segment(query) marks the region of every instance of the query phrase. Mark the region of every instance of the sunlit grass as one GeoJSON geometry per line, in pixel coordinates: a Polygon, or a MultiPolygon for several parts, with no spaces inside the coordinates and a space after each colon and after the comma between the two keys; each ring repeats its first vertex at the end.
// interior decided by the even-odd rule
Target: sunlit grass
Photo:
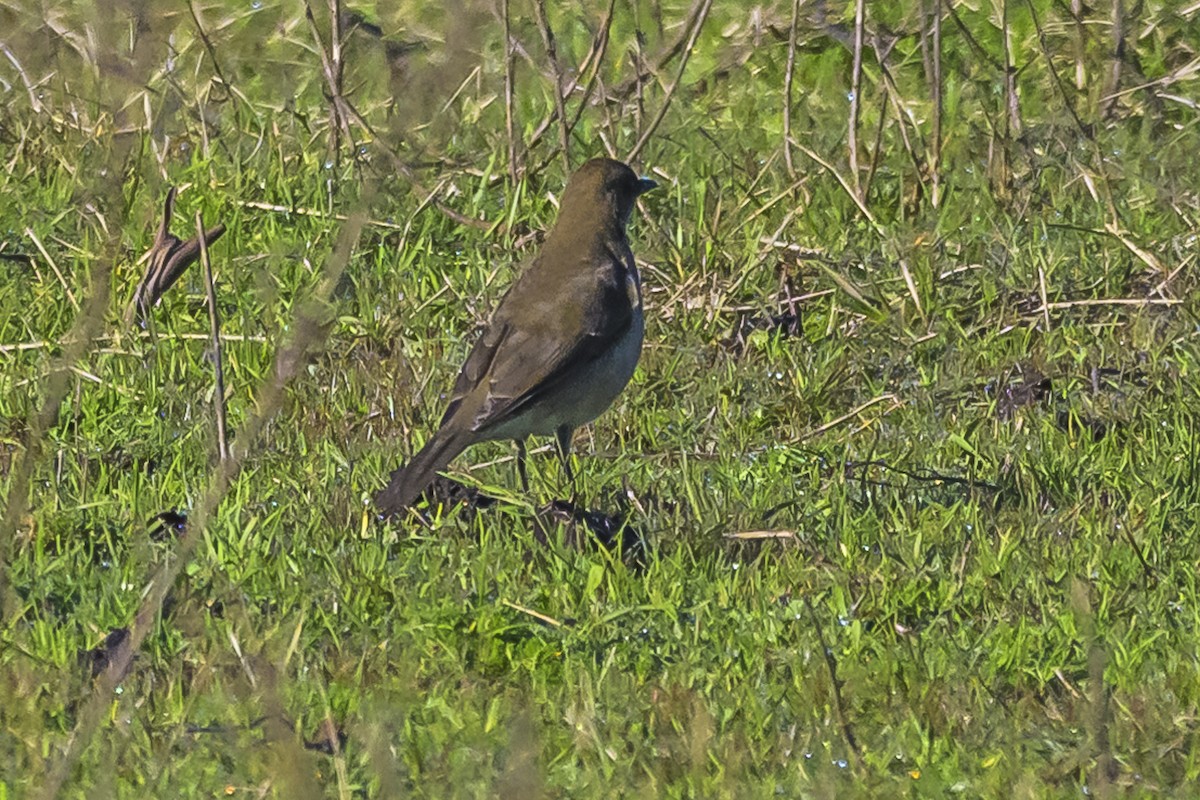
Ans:
{"type": "MultiPolygon", "coordinates": [[[[1168,4],[1143,4],[1126,23],[1133,58],[1111,88],[1109,12],[1089,11],[1084,28],[1050,2],[1010,9],[1007,38],[999,10],[958,6],[944,21],[940,204],[930,202],[932,98],[918,3],[867,10],[869,30],[902,32],[883,69],[865,50],[859,137],[866,216],[844,187],[854,5],[797,20],[792,136],[839,175],[793,147],[794,177],[783,155],[782,112],[792,5],[712,8],[668,111],[637,165],[660,181],[631,225],[649,306],[646,350],[631,387],[576,443],[580,502],[628,521],[647,546],[634,560],[533,511],[570,493],[549,446],[531,453],[533,496],[521,494],[509,444],[478,445],[454,463],[453,473],[501,501],[487,508],[431,507],[425,518],[379,523],[368,498],[431,432],[477,328],[551,220],[565,179],[552,112],[554,86],[533,9],[513,4],[518,185],[509,183],[500,27],[489,6],[451,17],[403,2],[347,36],[344,92],[372,128],[333,140],[320,53],[302,13],[276,5],[201,8],[209,48],[179,8],[138,26],[82,4],[46,17],[8,8],[0,16],[26,35],[6,46],[0,221],[0,469],[6,503],[64,339],[91,293],[88,271],[118,247],[100,337],[83,348],[34,464],[27,508],[7,532],[0,665],[0,796],[35,796],[62,762],[106,653],[90,652],[143,608],[149,576],[176,553],[179,531],[156,526],[156,514],[197,509],[214,474],[213,370],[202,271],[190,270],[141,329],[122,322],[169,185],[181,186],[175,233],[191,236],[195,212],[230,229],[214,249],[230,430],[249,420],[345,223],[364,203],[369,220],[331,301],[325,344],[300,360],[285,397],[233,480],[62,793],[72,796],[770,797],[833,796],[1187,796],[1197,777],[1197,476],[1196,126],[1186,20],[1168,4]],[[1012,120],[1003,82],[1004,41],[1017,70],[1020,119],[1012,120]]],[[[616,8],[599,83],[572,136],[570,160],[627,152],[658,111],[679,62],[659,58],[685,29],[688,6],[616,8]]],[[[583,62],[605,9],[550,11],[561,63],[583,62]]],[[[316,9],[316,26],[328,46],[327,11],[316,9]]]]}

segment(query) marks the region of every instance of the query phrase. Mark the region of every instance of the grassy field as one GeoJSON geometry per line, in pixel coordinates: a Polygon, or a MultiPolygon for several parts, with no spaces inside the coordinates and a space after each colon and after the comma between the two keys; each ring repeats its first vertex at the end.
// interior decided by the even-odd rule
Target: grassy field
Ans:
{"type": "Polygon", "coordinates": [[[208,2],[0,4],[0,492],[0,798],[337,797],[1194,797],[1200,776],[1200,303],[1196,265],[1200,227],[1200,3],[911,0],[895,4],[798,2],[470,3],[453,12],[412,0],[354,6],[208,2]],[[576,438],[579,514],[548,442],[531,451],[532,493],[520,492],[510,444],[478,445],[452,465],[461,488],[398,522],[376,520],[368,499],[432,431],[476,329],[548,226],[569,170],[596,154],[627,158],[662,187],[643,198],[630,230],[647,289],[648,340],[636,377],[613,408],[576,438]],[[142,320],[127,314],[171,186],[180,187],[171,231],[187,240],[202,223],[228,227],[210,249],[221,348],[213,347],[205,272],[197,262],[142,320]],[[214,365],[221,365],[230,454],[220,458],[214,365]]]}

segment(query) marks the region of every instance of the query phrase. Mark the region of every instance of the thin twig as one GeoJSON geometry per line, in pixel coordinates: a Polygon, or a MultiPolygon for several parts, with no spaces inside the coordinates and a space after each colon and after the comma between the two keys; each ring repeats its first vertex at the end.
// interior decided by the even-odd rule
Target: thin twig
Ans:
{"type": "Polygon", "coordinates": [[[24,230],[25,235],[32,241],[39,252],[50,266],[60,283],[64,289],[65,295],[77,314],[80,310],[80,306],[65,278],[54,260],[50,255],[40,240],[31,228],[27,226],[24,230]]]}
{"type": "MultiPolygon", "coordinates": [[[[883,227],[877,220],[846,180],[835,168],[810,149],[804,146],[794,142],[796,147],[827,170],[835,178],[884,242],[890,242],[883,227]]],[[[907,289],[919,315],[927,322],[916,283],[906,259],[897,253],[896,260],[899,267],[907,289]]]]}
{"type": "MultiPolygon", "coordinates": [[[[1132,254],[1160,276],[1166,275],[1168,271],[1154,254],[1141,247],[1135,242],[1122,230],[1118,227],[1114,209],[1114,220],[1106,224],[1105,230],[1124,245],[1132,254]]],[[[1108,184],[1106,176],[1105,183],[1107,189],[1108,184]]]]}
{"type": "Polygon", "coordinates": [[[784,80],[783,113],[783,141],[785,165],[791,182],[796,180],[796,173],[792,155],[791,140],[792,95],[797,39],[797,23],[801,4],[801,0],[793,0],[788,43],[788,50],[784,80]]]}
{"type": "MultiPolygon", "coordinates": [[[[369,135],[372,145],[386,156],[394,169],[408,180],[414,191],[426,195],[426,200],[434,196],[435,192],[427,189],[419,179],[411,166],[402,159],[396,151],[387,145],[349,100],[342,98],[341,102],[343,110],[351,120],[369,135]]],[[[444,204],[441,200],[433,199],[431,204],[441,213],[461,225],[484,230],[491,230],[497,226],[485,220],[469,217],[444,204]]],[[[297,211],[297,213],[321,213],[319,212],[297,211]]],[[[385,228],[384,223],[371,223],[385,228]]],[[[269,210],[282,210],[276,206],[269,210]]],[[[244,205],[254,205],[248,202],[244,205]]]]}
{"type": "Polygon", "coordinates": [[[807,596],[803,596],[803,601],[807,610],[819,643],[825,663],[829,672],[835,711],[844,737],[854,759],[856,770],[860,767],[862,754],[852,728],[841,691],[842,684],[837,674],[837,664],[832,651],[827,642],[810,600],[807,596]]]}
{"type": "MultiPolygon", "coordinates": [[[[330,106],[330,120],[331,124],[330,141],[331,156],[335,159],[340,158],[340,136],[344,134],[352,149],[356,147],[349,122],[348,104],[342,92],[342,77],[341,50],[340,41],[334,41],[328,50],[325,46],[316,23],[310,0],[305,0],[305,16],[321,59],[322,69],[330,106]]],[[[340,13],[334,13],[332,30],[335,40],[340,38],[340,13]]],[[[339,0],[330,0],[336,4],[339,0]]],[[[334,12],[338,12],[335,4],[334,12]]]]}
{"type": "Polygon", "coordinates": [[[929,167],[930,171],[931,189],[930,201],[933,208],[939,208],[941,196],[940,165],[942,154],[943,88],[941,30],[941,0],[933,0],[934,11],[932,19],[932,64],[933,68],[932,85],[934,111],[930,143],[931,155],[929,167]]]}
{"type": "Polygon", "coordinates": [[[584,94],[580,101],[575,114],[569,126],[569,131],[573,131],[578,124],[595,88],[600,67],[604,60],[611,37],[611,28],[615,10],[616,0],[609,0],[609,4],[596,37],[588,54],[585,58],[580,71],[590,71],[585,83],[584,94]]]}
{"type": "Polygon", "coordinates": [[[343,17],[341,7],[341,0],[328,0],[329,4],[331,37],[330,46],[330,55],[334,70],[336,88],[339,96],[343,94],[344,77],[343,40],[341,25],[343,17]]]}
{"type": "Polygon", "coordinates": [[[1051,328],[1051,321],[1049,313],[1049,304],[1044,268],[1039,263],[1038,267],[1039,283],[1039,292],[1042,303],[1044,315],[1045,332],[1050,332],[1051,328]]]}
{"type": "Polygon", "coordinates": [[[554,95],[556,114],[559,123],[561,155],[565,172],[570,170],[569,143],[569,131],[565,106],[563,72],[558,58],[556,40],[551,27],[544,0],[536,0],[535,5],[536,15],[554,78],[554,95]]]}
{"type": "Polygon", "coordinates": [[[981,489],[993,492],[999,491],[999,487],[995,484],[954,475],[943,474],[927,468],[908,469],[894,465],[882,459],[875,459],[867,461],[846,461],[843,468],[848,478],[856,471],[871,468],[879,469],[883,471],[896,473],[916,482],[962,486],[973,490],[981,489]]]}
{"type": "MultiPolygon", "coordinates": [[[[1047,224],[1046,228],[1068,230],[1091,235],[1116,239],[1149,268],[1157,273],[1169,276],[1166,268],[1157,257],[1137,244],[1117,225],[1117,210],[1111,196],[1111,191],[1105,176],[1101,175],[1107,208],[1114,221],[1106,222],[1104,229],[1096,229],[1071,224],[1057,223],[1047,224]]],[[[1079,175],[1097,203],[1101,202],[1097,187],[1091,176],[1081,170],[1079,175]]],[[[1157,288],[1149,293],[1154,294],[1160,290],[1157,288]]]]}
{"type": "Polygon", "coordinates": [[[562,627],[564,623],[557,619],[504,599],[501,599],[501,604],[512,609],[532,617],[546,624],[556,627],[562,627]]]}
{"type": "Polygon", "coordinates": [[[887,54],[876,45],[875,51],[879,67],[884,81],[885,93],[897,119],[899,132],[903,146],[913,165],[919,191],[924,191],[925,168],[916,146],[912,142],[909,135],[909,125],[911,124],[914,133],[919,136],[921,131],[901,102],[902,96],[887,65],[887,54]]]}
{"type": "Polygon", "coordinates": [[[1006,144],[1021,135],[1022,125],[1016,88],[1016,81],[1017,71],[1012,60],[1012,47],[1008,0],[1001,0],[1002,34],[1004,61],[1004,89],[1007,111],[1007,117],[1006,144]]]}
{"type": "MultiPolygon", "coordinates": [[[[635,88],[634,99],[632,104],[633,112],[634,129],[639,137],[644,130],[645,120],[645,86],[652,74],[644,69],[645,61],[645,55],[644,51],[645,37],[639,26],[633,39],[634,81],[635,88]]],[[[686,32],[686,24],[683,28],[686,32]]]]}
{"type": "Polygon", "coordinates": [[[675,78],[668,87],[663,100],[655,117],[642,133],[638,141],[627,156],[627,161],[635,161],[650,138],[655,132],[662,121],[671,103],[674,94],[680,82],[696,41],[712,6],[712,0],[703,0],[691,21],[690,33],[680,59],[680,63],[675,78]]]}
{"type": "MultiPolygon", "coordinates": [[[[593,40],[590,49],[577,70],[577,74],[587,76],[583,81],[584,89],[574,114],[567,126],[567,140],[574,130],[588,106],[598,82],[599,69],[604,60],[610,40],[611,28],[616,0],[609,0],[607,11],[593,40]]],[[[527,149],[531,150],[537,145],[552,121],[548,119],[535,131],[527,145],[527,149]]],[[[552,151],[531,171],[536,175],[558,154],[552,151]]],[[[564,99],[579,87],[580,82],[577,78],[569,87],[563,90],[564,99]]]]}
{"type": "Polygon", "coordinates": [[[1149,294],[1154,295],[1156,294],[1161,296],[1173,279],[1181,272],[1190,265],[1197,255],[1193,252],[1186,257],[1161,281],[1151,290],[1149,294]]]}
{"type": "Polygon", "coordinates": [[[723,538],[746,541],[767,540],[774,539],[778,540],[795,539],[795,532],[788,530],[754,530],[752,531],[743,531],[723,534],[723,538]]]}
{"type": "Polygon", "coordinates": [[[501,0],[502,32],[504,44],[504,85],[505,123],[507,141],[508,167],[511,190],[516,191],[518,180],[517,148],[515,130],[514,87],[514,49],[511,36],[510,23],[510,9],[509,0],[501,0]]]}
{"type": "MultiPolygon", "coordinates": [[[[330,28],[329,62],[332,73],[330,87],[334,100],[332,107],[337,110],[335,124],[339,123],[346,129],[347,139],[353,144],[349,131],[348,121],[340,108],[340,100],[343,96],[344,74],[344,65],[342,54],[341,16],[340,0],[329,0],[330,28]]],[[[339,143],[336,135],[331,135],[331,141],[330,145],[335,162],[339,159],[340,155],[339,143]]]]}
{"type": "Polygon", "coordinates": [[[957,13],[954,3],[950,3],[945,7],[950,18],[954,23],[960,34],[967,43],[971,51],[974,60],[988,65],[995,71],[1002,70],[1002,65],[978,41],[970,29],[957,13]]]}
{"type": "MultiPolygon", "coordinates": [[[[644,81],[654,73],[660,72],[676,57],[682,53],[686,56],[690,48],[686,43],[688,36],[688,24],[680,27],[678,35],[672,42],[661,49],[658,56],[654,61],[653,67],[644,67],[644,63],[638,63],[636,74],[612,89],[611,96],[619,100],[625,100],[636,90],[639,82],[644,81]]],[[[687,15],[689,19],[695,15],[696,9],[706,0],[695,0],[692,7],[687,15]]]]}
{"type": "MultiPolygon", "coordinates": [[[[69,337],[59,341],[44,340],[7,344],[0,344],[0,354],[6,354],[71,346],[78,343],[69,337]]],[[[259,335],[221,333],[222,342],[265,343],[269,341],[267,337],[259,335]]],[[[209,333],[174,333],[173,338],[183,340],[200,340],[209,341],[211,337],[209,333]]],[[[118,338],[123,339],[131,337],[145,339],[155,338],[150,331],[132,331],[123,334],[118,338]]],[[[112,341],[118,337],[105,335],[95,337],[87,344],[89,345],[112,341]]],[[[108,348],[102,351],[111,353],[137,355],[108,348]]]]}
{"type": "Polygon", "coordinates": [[[1122,64],[1124,59],[1125,44],[1124,27],[1124,12],[1122,0],[1112,0],[1111,20],[1112,36],[1112,51],[1110,55],[1109,70],[1103,90],[1100,112],[1101,118],[1106,119],[1111,117],[1116,107],[1117,101],[1117,93],[1120,85],[1122,64]]]}
{"type": "Polygon", "coordinates": [[[4,54],[17,72],[20,77],[27,94],[30,106],[36,116],[43,115],[45,109],[40,99],[36,84],[31,81],[24,68],[6,42],[0,41],[0,53],[4,54]]]}
{"type": "Polygon", "coordinates": [[[849,167],[855,194],[862,200],[863,196],[858,160],[858,129],[861,86],[864,19],[865,15],[864,0],[856,0],[851,83],[851,89],[848,130],[849,167]]]}
{"type": "Polygon", "coordinates": [[[881,236],[884,231],[876,219],[850,184],[833,166],[810,149],[791,139],[793,145],[811,159],[816,162],[834,177],[854,203],[862,215],[876,230],[881,236]]]}
{"type": "Polygon", "coordinates": [[[211,264],[205,238],[201,213],[197,210],[196,217],[197,238],[200,243],[200,258],[205,278],[209,313],[215,384],[214,389],[214,400],[219,460],[223,462],[229,459],[226,428],[225,399],[222,352],[219,317],[216,302],[215,286],[211,264]]]}
{"type": "Polygon", "coordinates": [[[1143,82],[1114,92],[1110,95],[1100,99],[1104,100],[1118,98],[1137,92],[1156,87],[1167,88],[1177,82],[1191,79],[1200,69],[1200,56],[1197,56],[1182,66],[1159,78],[1143,82]]]}
{"type": "Polygon", "coordinates": [[[1084,138],[1090,140],[1094,138],[1089,126],[1085,125],[1078,115],[1071,98],[1067,93],[1054,66],[1050,50],[1047,44],[1045,35],[1033,4],[1032,0],[1026,0],[1026,4],[1030,13],[1038,39],[1040,51],[1046,63],[1047,69],[1077,129],[1084,138]]]}
{"type": "MultiPolygon", "coordinates": [[[[881,102],[879,110],[879,121],[877,126],[874,144],[872,150],[872,156],[866,178],[863,183],[864,194],[869,194],[876,173],[881,159],[884,133],[888,109],[888,102],[881,102]]],[[[900,119],[899,123],[902,127],[904,122],[900,119]]],[[[890,92],[884,93],[890,97],[890,92]]]]}
{"type": "MultiPolygon", "coordinates": [[[[350,218],[346,214],[326,212],[322,210],[296,206],[287,206],[259,201],[239,200],[236,204],[245,208],[249,208],[277,213],[300,215],[341,222],[346,222],[350,218]]],[[[381,220],[366,220],[365,225],[369,227],[376,227],[387,230],[402,231],[406,230],[408,226],[381,220]]],[[[421,204],[427,206],[428,200],[421,204]]]]}
{"type": "Polygon", "coordinates": [[[845,414],[802,435],[799,440],[803,440],[815,437],[855,417],[868,408],[885,401],[890,401],[894,408],[903,404],[894,393],[885,393],[858,406],[845,414]]]}
{"type": "MultiPolygon", "coordinates": [[[[1153,306],[1174,306],[1183,303],[1183,299],[1167,298],[1148,298],[1107,298],[1085,299],[1069,301],[1059,301],[1046,304],[1046,308],[1053,310],[1063,310],[1078,307],[1101,306],[1134,306],[1138,307],[1153,306]]],[[[1043,309],[1038,309],[1033,313],[1040,313],[1043,309]]]]}
{"type": "MultiPolygon", "coordinates": [[[[191,17],[197,33],[212,63],[216,76],[227,89],[232,89],[232,85],[225,76],[213,45],[202,23],[194,0],[189,0],[188,6],[191,17]]],[[[230,95],[235,97],[239,96],[231,91],[230,95]]],[[[205,127],[202,121],[201,128],[205,127]]]]}
{"type": "MultiPolygon", "coordinates": [[[[888,65],[888,57],[895,44],[896,38],[891,39],[885,46],[879,35],[872,35],[870,44],[883,79],[884,93],[895,113],[900,124],[898,129],[905,150],[912,162],[918,178],[918,184],[923,189],[924,169],[921,158],[909,137],[907,122],[911,124],[915,133],[920,136],[920,128],[912,118],[911,111],[906,111],[907,106],[902,104],[903,97],[899,89],[888,65]]],[[[835,37],[837,41],[844,44],[853,53],[852,37],[848,34],[844,37],[835,37]]]]}

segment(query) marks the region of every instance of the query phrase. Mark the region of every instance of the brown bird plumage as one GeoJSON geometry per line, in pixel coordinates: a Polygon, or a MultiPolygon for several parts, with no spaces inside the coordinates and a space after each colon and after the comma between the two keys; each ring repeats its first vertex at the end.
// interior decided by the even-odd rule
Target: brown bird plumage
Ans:
{"type": "Polygon", "coordinates": [[[558,219],[539,254],[503,297],[462,368],[439,429],[408,464],[393,472],[388,485],[375,496],[376,505],[385,516],[397,513],[414,502],[442,469],[464,449],[479,442],[511,438],[517,442],[523,481],[523,442],[527,436],[555,434],[565,461],[572,430],[597,418],[612,402],[631,378],[640,353],[644,329],[640,280],[625,230],[637,197],[657,184],[639,177],[626,164],[610,159],[593,159],[582,166],[571,178],[562,197],[558,219]]]}

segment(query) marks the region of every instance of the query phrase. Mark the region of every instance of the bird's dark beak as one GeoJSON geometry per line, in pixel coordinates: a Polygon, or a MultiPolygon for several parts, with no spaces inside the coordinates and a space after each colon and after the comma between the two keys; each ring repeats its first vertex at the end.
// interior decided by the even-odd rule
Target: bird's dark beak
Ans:
{"type": "Polygon", "coordinates": [[[658,183],[650,178],[644,177],[638,180],[637,189],[638,189],[637,193],[639,196],[657,187],[658,183]]]}

